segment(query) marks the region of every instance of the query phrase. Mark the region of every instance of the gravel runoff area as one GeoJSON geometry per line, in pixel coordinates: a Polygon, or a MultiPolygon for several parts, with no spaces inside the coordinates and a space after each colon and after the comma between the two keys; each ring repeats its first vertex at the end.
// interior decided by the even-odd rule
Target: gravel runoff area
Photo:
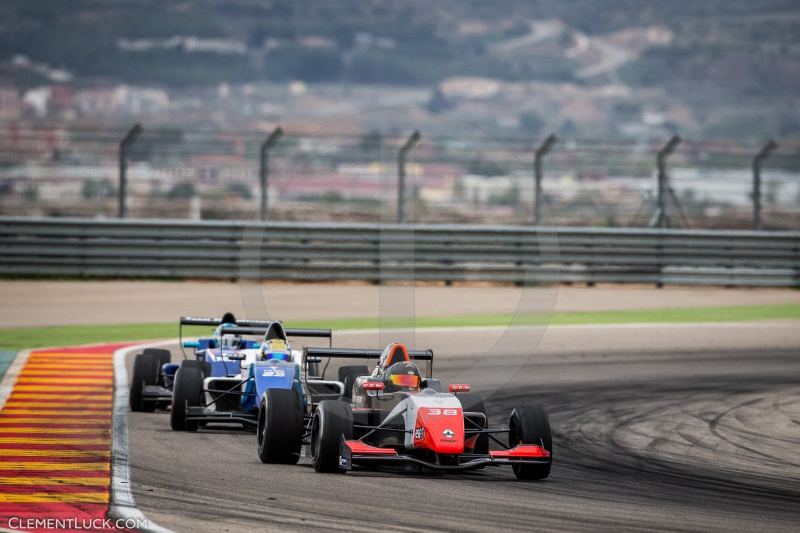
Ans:
{"type": "MultiPolygon", "coordinates": [[[[417,286],[413,294],[407,286],[380,287],[375,285],[354,283],[333,284],[323,283],[267,283],[243,285],[230,282],[174,281],[52,281],[4,280],[0,283],[0,324],[4,327],[99,324],[149,323],[175,320],[179,315],[218,316],[227,309],[246,317],[245,309],[259,308],[262,296],[270,317],[288,320],[351,318],[375,316],[386,310],[387,302],[397,301],[400,307],[407,310],[414,307],[416,316],[432,317],[471,314],[514,313],[520,300],[522,289],[510,286],[470,285],[449,287],[428,285],[417,286]]],[[[784,289],[734,289],[699,287],[672,287],[659,289],[649,286],[628,286],[616,285],[587,288],[562,286],[525,289],[525,296],[539,310],[574,311],[608,311],[615,310],[800,303],[800,291],[784,289]]]]}

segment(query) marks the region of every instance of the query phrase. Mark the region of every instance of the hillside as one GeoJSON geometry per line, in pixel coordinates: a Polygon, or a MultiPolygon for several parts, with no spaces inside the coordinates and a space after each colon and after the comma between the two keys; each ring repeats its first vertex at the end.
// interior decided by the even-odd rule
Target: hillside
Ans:
{"type": "Polygon", "coordinates": [[[500,0],[496,2],[445,0],[438,1],[340,0],[331,3],[312,0],[248,0],[163,2],[158,0],[74,0],[66,3],[43,0],[4,0],[0,32],[0,84],[31,87],[44,83],[68,81],[79,86],[118,83],[178,88],[212,86],[219,83],[316,82],[434,87],[447,78],[468,76],[511,82],[569,83],[584,87],[624,85],[633,89],[658,89],[689,107],[710,132],[728,136],[756,117],[767,121],[779,135],[800,132],[796,95],[800,93],[800,11],[794,0],[703,0],[675,0],[668,2],[652,0],[500,0]],[[707,121],[703,111],[710,108],[714,116],[707,121]]]}

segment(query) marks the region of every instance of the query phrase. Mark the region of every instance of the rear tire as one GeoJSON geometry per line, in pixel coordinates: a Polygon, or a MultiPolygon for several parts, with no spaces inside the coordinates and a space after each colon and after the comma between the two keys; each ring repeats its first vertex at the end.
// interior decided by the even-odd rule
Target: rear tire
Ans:
{"type": "Polygon", "coordinates": [[[199,424],[195,421],[187,421],[186,418],[187,407],[202,406],[203,384],[204,376],[201,370],[197,368],[182,366],[176,373],[170,417],[170,423],[173,430],[180,431],[196,431],[199,424]]]}
{"type": "Polygon", "coordinates": [[[211,376],[212,368],[210,363],[205,361],[186,359],[181,362],[181,368],[185,367],[194,368],[201,370],[205,378],[211,376]]]}
{"type": "Polygon", "coordinates": [[[299,394],[294,389],[269,389],[261,403],[258,416],[257,439],[257,448],[259,457],[262,463],[296,464],[299,459],[302,445],[303,427],[303,405],[299,394]]]}
{"type": "Polygon", "coordinates": [[[143,350],[143,354],[152,354],[160,361],[160,365],[166,364],[171,362],[171,353],[168,349],[152,348],[147,348],[143,350]]]}
{"type": "Polygon", "coordinates": [[[157,367],[158,361],[157,357],[150,353],[142,353],[135,356],[129,395],[129,402],[131,411],[138,412],[154,412],[157,403],[144,401],[144,386],[157,385],[158,375],[158,371],[157,367]]]}
{"type": "Polygon", "coordinates": [[[338,371],[338,380],[344,384],[344,393],[341,400],[352,401],[352,390],[357,377],[370,375],[369,368],[365,365],[347,365],[339,368],[338,371]]]}
{"type": "Polygon", "coordinates": [[[339,460],[340,456],[340,449],[342,438],[346,440],[352,439],[353,429],[353,417],[350,405],[342,401],[324,400],[318,406],[312,419],[311,451],[315,472],[342,473],[346,471],[340,468],[339,460]]]}
{"type": "Polygon", "coordinates": [[[171,363],[171,353],[168,349],[152,348],[147,348],[143,350],[143,354],[152,354],[157,360],[157,383],[163,387],[162,373],[163,365],[171,363]]]}
{"type": "Polygon", "coordinates": [[[537,480],[547,478],[550,473],[553,455],[551,430],[548,416],[542,407],[535,404],[529,404],[516,408],[512,411],[509,421],[509,444],[512,448],[518,444],[531,444],[542,445],[551,454],[546,464],[525,464],[513,465],[513,471],[517,478],[523,480],[537,480]]]}

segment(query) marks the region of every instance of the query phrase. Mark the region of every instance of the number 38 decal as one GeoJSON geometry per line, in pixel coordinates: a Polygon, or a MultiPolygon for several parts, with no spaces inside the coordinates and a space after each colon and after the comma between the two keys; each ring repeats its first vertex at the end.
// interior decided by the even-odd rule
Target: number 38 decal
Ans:
{"type": "Polygon", "coordinates": [[[427,415],[437,416],[441,415],[446,416],[458,416],[458,409],[450,408],[443,409],[437,408],[427,408],[427,415]]]}

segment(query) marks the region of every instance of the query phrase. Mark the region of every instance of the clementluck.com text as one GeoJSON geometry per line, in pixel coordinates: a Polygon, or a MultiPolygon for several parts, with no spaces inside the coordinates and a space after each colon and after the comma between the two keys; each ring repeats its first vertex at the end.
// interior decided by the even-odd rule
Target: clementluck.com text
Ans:
{"type": "Polygon", "coordinates": [[[7,527],[12,530],[50,529],[57,530],[87,530],[110,529],[122,529],[133,530],[150,528],[148,519],[133,519],[85,518],[32,518],[12,517],[8,519],[7,527]]]}

